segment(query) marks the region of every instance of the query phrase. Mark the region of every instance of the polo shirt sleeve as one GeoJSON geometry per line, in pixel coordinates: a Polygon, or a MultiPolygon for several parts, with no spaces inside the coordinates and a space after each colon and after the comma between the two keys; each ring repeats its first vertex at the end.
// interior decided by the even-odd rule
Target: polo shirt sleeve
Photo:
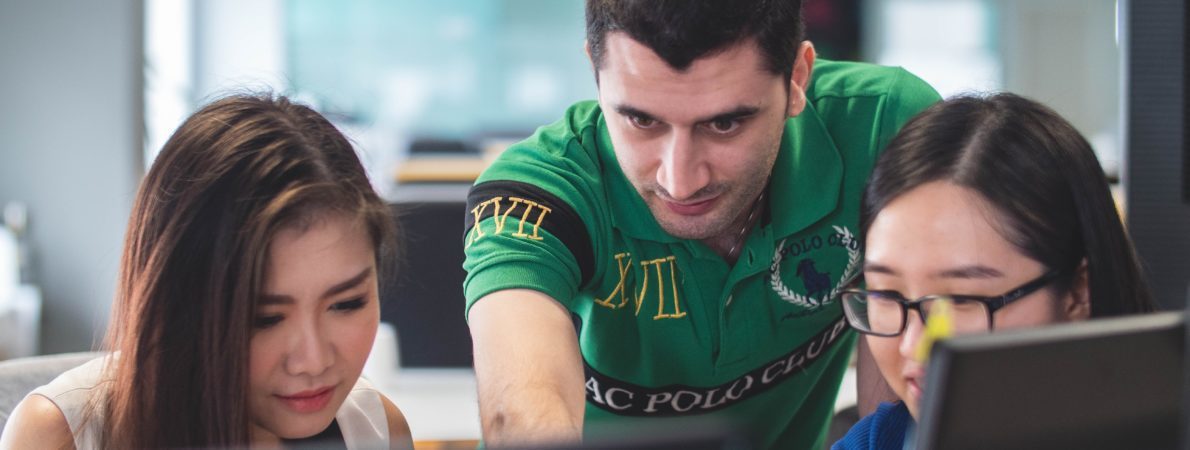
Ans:
{"type": "Polygon", "coordinates": [[[532,137],[509,148],[480,177],[469,193],[464,239],[466,275],[463,286],[469,314],[470,307],[481,298],[493,292],[509,289],[532,289],[548,295],[573,311],[574,300],[581,286],[593,277],[594,257],[591,238],[600,216],[594,205],[600,186],[597,159],[584,145],[574,129],[573,116],[543,128],[532,137]]]}

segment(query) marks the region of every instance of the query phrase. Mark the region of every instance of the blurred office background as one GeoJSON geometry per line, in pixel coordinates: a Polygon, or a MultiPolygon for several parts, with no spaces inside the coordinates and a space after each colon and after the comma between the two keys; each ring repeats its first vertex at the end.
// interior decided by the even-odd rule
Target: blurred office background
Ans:
{"type": "MultiPolygon", "coordinates": [[[[460,200],[474,162],[559,117],[571,102],[595,97],[594,82],[583,49],[583,3],[578,0],[362,0],[343,2],[305,0],[0,0],[0,205],[15,204],[12,216],[26,219],[17,232],[25,283],[40,300],[38,340],[20,352],[52,353],[90,349],[106,326],[126,221],[137,184],[159,148],[184,117],[206,101],[231,92],[266,89],[290,95],[319,108],[355,140],[378,190],[392,202],[413,204],[405,218],[413,238],[445,229],[452,242],[461,240],[462,210],[434,208],[460,200]],[[417,214],[436,215],[419,223],[417,214]]],[[[1112,0],[806,0],[808,31],[823,57],[905,66],[947,95],[970,91],[1009,90],[1043,100],[1071,120],[1092,142],[1111,178],[1124,177],[1120,199],[1128,198],[1125,117],[1128,2],[1112,0]]],[[[444,275],[431,273],[411,288],[432,302],[453,302],[459,313],[443,315],[453,329],[464,330],[459,285],[432,285],[433,277],[461,276],[457,265],[444,275]]],[[[435,329],[429,306],[408,306],[406,313],[385,312],[400,332],[419,325],[435,329]],[[403,316],[419,319],[402,327],[403,316]]],[[[1186,272],[1159,290],[1166,307],[1179,307],[1185,296],[1186,272]]],[[[431,355],[406,354],[406,361],[424,365],[467,365],[466,355],[437,360],[431,355]]],[[[1173,199],[1171,214],[1186,217],[1185,204],[1173,199]]],[[[448,258],[437,263],[449,267],[458,263],[448,258]]]]}

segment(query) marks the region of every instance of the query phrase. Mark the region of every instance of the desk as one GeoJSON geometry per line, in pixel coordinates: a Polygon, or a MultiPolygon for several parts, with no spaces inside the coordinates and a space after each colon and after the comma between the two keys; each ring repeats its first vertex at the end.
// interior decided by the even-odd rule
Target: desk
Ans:
{"type": "Polygon", "coordinates": [[[396,183],[429,182],[457,182],[470,183],[474,181],[491,162],[477,156],[419,156],[410,158],[399,164],[393,175],[396,183]]]}

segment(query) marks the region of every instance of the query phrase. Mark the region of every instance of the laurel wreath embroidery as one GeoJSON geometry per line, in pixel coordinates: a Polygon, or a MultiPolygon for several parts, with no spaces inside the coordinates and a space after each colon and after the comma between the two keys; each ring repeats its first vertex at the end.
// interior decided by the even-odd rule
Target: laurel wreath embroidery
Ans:
{"type": "Polygon", "coordinates": [[[835,225],[834,230],[841,235],[841,245],[848,250],[848,263],[842,276],[832,289],[821,300],[799,294],[788,288],[780,278],[780,268],[783,258],[782,252],[786,239],[781,240],[776,247],[772,263],[770,267],[770,284],[775,293],[783,300],[789,303],[807,308],[816,308],[836,297],[840,289],[853,278],[854,272],[859,264],[860,254],[858,246],[854,248],[850,245],[855,236],[845,227],[835,225]]]}

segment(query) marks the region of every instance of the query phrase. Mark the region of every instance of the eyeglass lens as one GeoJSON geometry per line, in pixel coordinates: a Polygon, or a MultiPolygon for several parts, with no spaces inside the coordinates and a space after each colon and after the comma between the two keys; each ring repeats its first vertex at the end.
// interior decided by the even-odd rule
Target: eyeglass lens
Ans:
{"type": "MultiPolygon", "coordinates": [[[[852,325],[862,330],[882,335],[896,335],[904,330],[906,319],[906,310],[912,308],[903,306],[897,298],[876,293],[860,294],[844,294],[845,311],[852,325]]],[[[926,319],[940,301],[950,301],[952,305],[952,322],[955,333],[972,333],[985,332],[990,329],[988,309],[984,303],[972,300],[956,300],[951,297],[926,297],[918,303],[926,319]]]]}

